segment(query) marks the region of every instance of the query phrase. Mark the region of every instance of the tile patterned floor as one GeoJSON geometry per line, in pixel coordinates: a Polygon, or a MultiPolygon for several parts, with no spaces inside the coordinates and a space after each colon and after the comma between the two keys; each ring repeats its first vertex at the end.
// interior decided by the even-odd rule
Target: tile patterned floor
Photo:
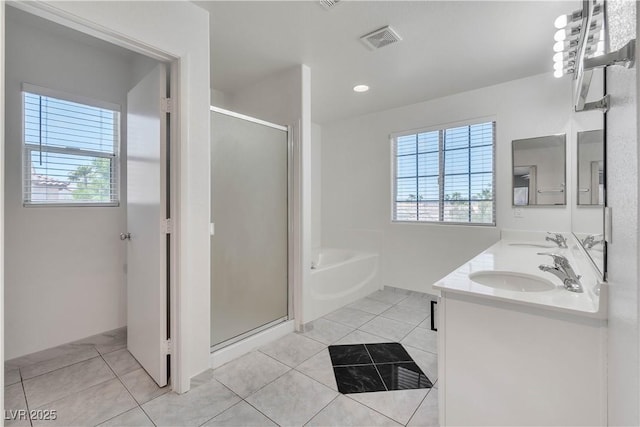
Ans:
{"type": "Polygon", "coordinates": [[[54,421],[32,420],[5,420],[7,426],[300,426],[437,426],[437,364],[436,333],[429,330],[429,296],[391,288],[386,288],[313,322],[304,333],[293,333],[216,369],[205,372],[192,380],[192,390],[181,395],[159,388],[126,350],[126,330],[119,330],[5,362],[5,410],[57,409],[58,418],[54,421]],[[434,384],[434,388],[349,394],[339,394],[328,349],[328,345],[382,343],[390,341],[400,342],[414,361],[434,384]]]}
{"type": "Polygon", "coordinates": [[[339,391],[344,394],[393,390],[431,388],[432,384],[409,354],[400,343],[378,343],[370,344],[333,345],[328,348],[339,391]]]}

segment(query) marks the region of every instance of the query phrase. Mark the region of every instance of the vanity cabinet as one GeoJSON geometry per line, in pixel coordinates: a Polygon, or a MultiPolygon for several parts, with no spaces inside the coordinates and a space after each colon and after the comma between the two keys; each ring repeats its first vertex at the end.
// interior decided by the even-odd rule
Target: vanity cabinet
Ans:
{"type": "Polygon", "coordinates": [[[440,422],[442,426],[467,425],[502,425],[577,426],[606,425],[606,320],[597,318],[508,302],[489,299],[442,289],[437,311],[439,343],[438,353],[440,422]]]}

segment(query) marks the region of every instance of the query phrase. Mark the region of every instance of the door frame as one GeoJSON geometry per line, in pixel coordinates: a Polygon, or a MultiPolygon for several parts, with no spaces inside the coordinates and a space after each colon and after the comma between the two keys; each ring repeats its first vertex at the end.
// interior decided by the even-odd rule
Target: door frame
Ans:
{"type": "MultiPolygon", "coordinates": [[[[181,260],[179,250],[181,237],[179,232],[181,220],[180,198],[181,170],[180,165],[181,137],[181,125],[179,107],[181,103],[180,83],[182,72],[186,73],[187,61],[183,58],[169,54],[159,47],[142,43],[123,34],[93,23],[78,16],[66,12],[44,2],[37,1],[31,2],[11,1],[11,6],[31,14],[73,29],[85,34],[95,37],[169,65],[169,84],[172,101],[172,108],[169,121],[170,129],[167,135],[170,142],[168,157],[171,165],[167,182],[170,186],[169,199],[173,228],[170,239],[169,252],[170,256],[168,282],[169,280],[169,331],[172,343],[170,363],[171,389],[179,394],[190,390],[190,378],[186,354],[186,343],[184,339],[184,332],[188,322],[186,318],[188,312],[185,296],[179,281],[181,260]]],[[[4,100],[5,63],[4,30],[6,1],[0,0],[1,41],[0,46],[0,97],[4,100]]],[[[4,173],[0,173],[0,271],[4,271],[4,173]]],[[[4,133],[0,137],[0,164],[4,165],[4,133]]],[[[0,128],[4,128],[4,102],[0,102],[0,128]]],[[[4,276],[0,273],[0,290],[4,296],[4,276]]],[[[4,361],[4,338],[0,344],[0,356],[4,361]]],[[[4,309],[1,305],[0,314],[4,320],[4,309]]],[[[4,337],[4,321],[1,335],[4,337]]],[[[0,373],[0,378],[4,379],[4,373],[0,373]]]]}

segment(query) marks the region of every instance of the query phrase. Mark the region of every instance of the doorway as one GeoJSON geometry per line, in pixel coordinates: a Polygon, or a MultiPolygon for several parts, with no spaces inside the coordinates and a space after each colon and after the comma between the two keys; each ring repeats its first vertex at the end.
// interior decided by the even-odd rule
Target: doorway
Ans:
{"type": "MultiPolygon", "coordinates": [[[[8,249],[5,255],[5,354],[14,367],[46,375],[48,371],[34,369],[34,365],[50,362],[58,369],[67,369],[65,359],[78,363],[105,356],[107,350],[122,351],[122,327],[129,326],[128,341],[135,360],[161,387],[167,385],[170,347],[169,292],[173,243],[166,219],[174,198],[168,194],[169,160],[172,147],[155,137],[143,139],[157,160],[153,173],[132,174],[131,161],[150,159],[132,156],[130,126],[139,117],[150,118],[145,109],[132,111],[126,92],[146,81],[151,72],[170,68],[152,59],[11,7],[7,5],[6,82],[6,148],[7,167],[5,171],[6,240],[8,249]],[[148,260],[155,249],[155,301],[135,299],[127,291],[141,288],[125,284],[136,268],[140,274],[139,262],[132,263],[130,247],[145,233],[126,227],[133,214],[131,206],[138,193],[158,200],[154,207],[158,218],[155,248],[142,244],[148,260]],[[141,313],[139,307],[154,306],[156,311],[136,319],[131,313],[141,313]],[[157,363],[145,360],[144,351],[154,351],[157,363]],[[21,125],[28,114],[33,119],[29,124],[21,125]],[[120,233],[133,237],[120,241],[120,233]],[[138,332],[131,336],[133,321],[138,332]],[[103,346],[107,340],[114,346],[103,346]],[[146,188],[136,193],[135,188],[146,188]]],[[[172,121],[165,101],[170,84],[166,80],[155,78],[157,127],[167,127],[172,121]]],[[[140,205],[150,206],[145,199],[140,205]]]]}

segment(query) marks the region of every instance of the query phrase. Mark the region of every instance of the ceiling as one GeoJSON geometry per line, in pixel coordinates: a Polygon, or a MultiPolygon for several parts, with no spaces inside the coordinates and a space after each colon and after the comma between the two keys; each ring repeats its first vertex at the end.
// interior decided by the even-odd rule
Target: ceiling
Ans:
{"type": "Polygon", "coordinates": [[[268,75],[298,64],[305,64],[311,67],[312,97],[312,120],[320,124],[350,117],[431,99],[541,73],[553,71],[552,52],[555,16],[581,8],[581,1],[343,1],[327,11],[316,1],[207,1],[195,3],[211,12],[211,87],[228,94],[259,81],[268,75]],[[391,25],[404,40],[371,52],[359,41],[359,37],[386,25],[391,25]],[[371,90],[360,95],[352,91],[353,86],[360,83],[369,85],[371,90]]]}

